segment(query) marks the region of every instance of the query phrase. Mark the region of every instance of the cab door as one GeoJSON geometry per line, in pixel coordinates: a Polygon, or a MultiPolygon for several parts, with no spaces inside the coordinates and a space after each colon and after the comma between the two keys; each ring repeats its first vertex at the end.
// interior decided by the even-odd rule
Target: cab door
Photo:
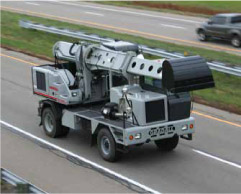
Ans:
{"type": "Polygon", "coordinates": [[[210,35],[216,37],[221,38],[225,37],[226,32],[227,28],[228,27],[224,24],[227,24],[227,17],[221,16],[216,16],[214,17],[213,17],[209,24],[209,31],[210,35]]]}

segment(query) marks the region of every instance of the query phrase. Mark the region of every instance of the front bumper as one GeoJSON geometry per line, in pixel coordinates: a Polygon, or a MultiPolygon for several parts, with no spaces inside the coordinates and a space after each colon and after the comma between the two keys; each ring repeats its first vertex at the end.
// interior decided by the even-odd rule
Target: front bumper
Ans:
{"type": "Polygon", "coordinates": [[[144,143],[157,140],[169,138],[173,137],[175,135],[181,136],[190,134],[194,133],[195,129],[195,120],[193,117],[189,117],[191,118],[181,120],[168,122],[145,126],[139,126],[128,128],[124,130],[124,134],[123,142],[125,146],[144,143]],[[188,125],[187,129],[183,130],[184,125],[188,125]],[[194,126],[191,130],[190,125],[194,126]],[[129,137],[133,135],[133,139],[129,137]],[[138,136],[140,136],[140,138],[134,138],[138,136]]]}

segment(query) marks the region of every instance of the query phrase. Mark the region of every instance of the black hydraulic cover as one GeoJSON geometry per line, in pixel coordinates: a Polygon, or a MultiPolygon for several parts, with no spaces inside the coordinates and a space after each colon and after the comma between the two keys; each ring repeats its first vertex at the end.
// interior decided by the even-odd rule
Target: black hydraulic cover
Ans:
{"type": "Polygon", "coordinates": [[[188,118],[190,117],[191,107],[191,97],[189,93],[187,92],[183,93],[180,93],[171,95],[167,97],[168,103],[168,120],[171,121],[179,120],[188,118]]]}
{"type": "Polygon", "coordinates": [[[164,61],[163,66],[163,70],[162,77],[163,87],[174,93],[182,92],[186,92],[196,90],[214,87],[215,85],[213,78],[212,73],[207,64],[205,60],[199,56],[191,56],[193,57],[188,57],[177,59],[172,59],[164,61]]]}

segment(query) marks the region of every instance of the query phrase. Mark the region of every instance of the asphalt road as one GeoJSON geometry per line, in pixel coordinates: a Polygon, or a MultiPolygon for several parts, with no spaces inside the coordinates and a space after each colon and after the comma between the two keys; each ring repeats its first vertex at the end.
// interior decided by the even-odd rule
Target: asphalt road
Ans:
{"type": "Polygon", "coordinates": [[[62,154],[54,152],[38,145],[14,133],[3,128],[1,131],[1,154],[2,160],[1,167],[9,170],[15,174],[48,193],[90,193],[88,192],[97,193],[133,193],[133,191],[127,188],[116,181],[94,171],[74,164],[65,158],[62,154]]]}
{"type": "MultiPolygon", "coordinates": [[[[229,113],[201,105],[195,104],[193,116],[196,118],[196,124],[197,128],[193,141],[180,140],[180,143],[176,150],[170,153],[163,153],[158,151],[154,144],[150,143],[143,146],[134,148],[117,163],[110,163],[103,161],[99,155],[96,147],[90,147],[88,141],[81,131],[71,131],[66,138],[56,139],[52,139],[46,136],[43,131],[38,125],[40,120],[37,115],[38,97],[32,95],[30,65],[43,64],[47,62],[18,53],[2,49],[1,64],[1,109],[2,113],[1,120],[7,122],[41,138],[49,141],[114,171],[122,174],[130,178],[161,192],[170,193],[176,192],[183,193],[187,192],[196,193],[228,193],[241,192],[241,156],[240,152],[241,148],[241,116],[229,113]]],[[[71,178],[76,179],[76,175],[71,178]]]]}
{"type": "Polygon", "coordinates": [[[69,2],[47,1],[35,2],[5,1],[0,3],[3,10],[7,10],[54,19],[73,23],[82,24],[99,28],[146,37],[148,38],[161,40],[178,44],[207,48],[213,50],[223,51],[239,55],[241,55],[241,49],[233,48],[228,42],[220,41],[201,42],[197,40],[195,29],[203,22],[208,19],[165,13],[140,10],[110,6],[84,2],[69,2]]]}

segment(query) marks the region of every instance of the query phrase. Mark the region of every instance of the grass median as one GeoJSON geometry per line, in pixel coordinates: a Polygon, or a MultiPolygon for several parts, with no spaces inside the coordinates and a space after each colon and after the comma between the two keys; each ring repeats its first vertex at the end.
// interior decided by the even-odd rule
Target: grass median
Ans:
{"type": "MultiPolygon", "coordinates": [[[[54,43],[60,40],[73,42],[79,39],[70,38],[65,36],[58,35],[32,30],[24,29],[19,27],[18,22],[21,19],[29,20],[47,25],[84,31],[88,33],[92,33],[107,37],[130,41],[140,44],[144,44],[149,46],[161,48],[171,51],[184,52],[186,51],[192,55],[199,55],[211,60],[216,60],[230,63],[236,65],[241,63],[241,57],[221,52],[213,51],[209,50],[177,45],[139,37],[120,33],[83,26],[47,19],[19,14],[6,11],[1,11],[1,43],[2,47],[6,47],[12,49],[26,53],[48,59],[53,60],[52,51],[52,47],[54,43]]],[[[224,74],[223,73],[213,72],[216,83],[216,89],[210,89],[194,92],[194,97],[196,101],[211,105],[223,109],[229,110],[237,113],[241,113],[241,78],[224,74]]]]}

